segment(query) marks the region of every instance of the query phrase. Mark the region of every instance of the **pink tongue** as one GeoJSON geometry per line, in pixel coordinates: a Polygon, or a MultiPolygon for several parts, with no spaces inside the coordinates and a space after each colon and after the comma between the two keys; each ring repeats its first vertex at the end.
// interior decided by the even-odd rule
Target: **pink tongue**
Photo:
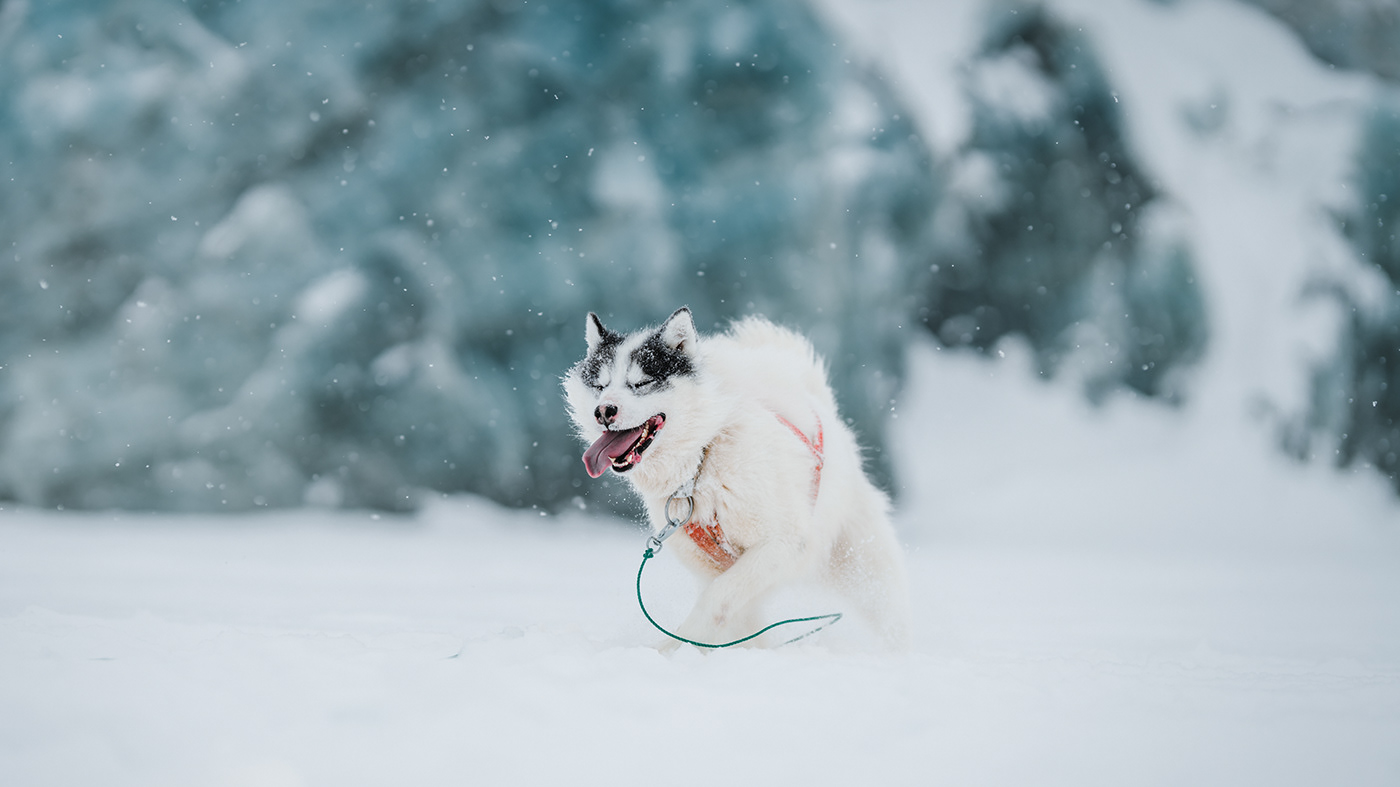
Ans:
{"type": "Polygon", "coordinates": [[[624,454],[642,433],[642,426],[628,431],[606,431],[584,452],[583,461],[590,476],[596,478],[603,474],[615,458],[624,454]]]}

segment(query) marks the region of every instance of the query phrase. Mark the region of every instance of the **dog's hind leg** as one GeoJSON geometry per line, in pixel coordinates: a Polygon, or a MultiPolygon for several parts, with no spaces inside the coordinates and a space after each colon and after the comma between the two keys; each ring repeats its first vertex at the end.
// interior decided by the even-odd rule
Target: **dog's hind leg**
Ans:
{"type": "Polygon", "coordinates": [[[833,550],[830,571],[833,584],[854,603],[888,648],[901,651],[909,647],[909,603],[907,579],[901,552],[892,529],[884,519],[848,529],[838,540],[833,550]]]}

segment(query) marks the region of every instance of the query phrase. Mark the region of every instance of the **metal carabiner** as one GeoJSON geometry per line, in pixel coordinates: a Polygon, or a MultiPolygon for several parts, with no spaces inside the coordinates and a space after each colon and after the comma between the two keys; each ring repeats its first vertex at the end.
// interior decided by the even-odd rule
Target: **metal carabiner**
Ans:
{"type": "Polygon", "coordinates": [[[664,512],[668,523],[657,533],[648,538],[647,546],[650,553],[654,555],[659,553],[663,542],[668,538],[679,528],[688,522],[693,514],[695,506],[693,496],[685,493],[689,485],[679,490],[668,498],[664,512]],[[672,512],[673,506],[679,501],[685,503],[685,515],[680,517],[674,516],[672,512]]]}

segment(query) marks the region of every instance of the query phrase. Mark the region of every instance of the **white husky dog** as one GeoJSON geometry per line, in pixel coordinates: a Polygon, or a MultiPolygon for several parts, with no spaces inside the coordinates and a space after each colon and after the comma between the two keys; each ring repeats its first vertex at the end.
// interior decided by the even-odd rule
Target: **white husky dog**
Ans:
{"type": "Polygon", "coordinates": [[[799,578],[820,578],[845,593],[891,648],[904,648],[908,639],[908,597],[902,557],[889,519],[887,498],[865,476],[857,440],[839,416],[823,363],[805,338],[760,318],[743,319],[725,334],[701,338],[688,308],[681,308],[658,327],[626,335],[610,332],[592,312],[586,319],[587,354],[563,380],[568,409],[587,448],[583,458],[591,477],[610,469],[626,478],[643,500],[655,533],[667,524],[668,500],[692,497],[694,506],[682,532],[668,542],[686,565],[708,583],[695,607],[677,631],[687,639],[720,644],[761,628],[759,602],[772,589],[799,578]]]}

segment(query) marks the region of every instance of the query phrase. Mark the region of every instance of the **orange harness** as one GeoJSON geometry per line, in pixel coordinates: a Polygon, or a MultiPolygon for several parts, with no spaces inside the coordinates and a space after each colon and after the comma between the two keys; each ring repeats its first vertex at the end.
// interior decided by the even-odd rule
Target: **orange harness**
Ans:
{"type": "MultiPolygon", "coordinates": [[[[728,570],[737,561],[739,554],[725,536],[716,516],[709,525],[693,520],[684,525],[684,532],[692,541],[722,572],[728,570]]],[[[815,440],[811,439],[789,420],[775,413],[775,417],[801,440],[813,455],[815,461],[812,479],[811,499],[814,505],[818,496],[824,460],[824,434],[820,418],[816,417],[817,432],[815,440]]]]}

